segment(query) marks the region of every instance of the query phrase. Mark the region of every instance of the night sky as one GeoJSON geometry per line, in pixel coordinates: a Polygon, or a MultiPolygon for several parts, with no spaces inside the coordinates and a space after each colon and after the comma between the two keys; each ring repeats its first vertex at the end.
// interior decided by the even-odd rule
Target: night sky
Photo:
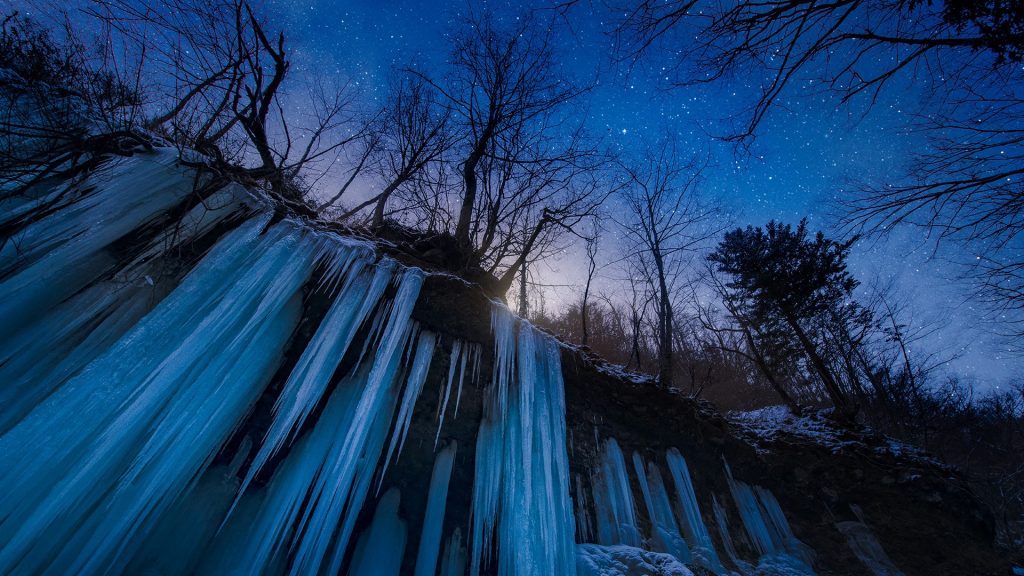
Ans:
{"type": "MultiPolygon", "coordinates": [[[[556,23],[555,53],[564,73],[584,83],[598,77],[599,85],[584,98],[589,131],[626,155],[635,154],[670,131],[696,153],[709,154],[713,160],[701,190],[723,202],[734,226],[762,225],[771,218],[793,223],[807,216],[812,229],[835,230],[837,203],[855,181],[879,182],[898,172],[907,160],[905,152],[922,143],[902,131],[918,100],[913,83],[892,84],[869,111],[859,102],[841,108],[835,96],[816,90],[810,77],[784,95],[760,128],[751,147],[743,153],[711,136],[728,132],[728,119],[752,103],[759,77],[717,82],[697,88],[668,87],[674,55],[652,53],[636,68],[617,61],[613,29],[620,16],[600,1],[582,0],[556,23]]],[[[551,1],[491,2],[393,0],[269,0],[264,7],[268,23],[286,32],[294,76],[348,78],[368,103],[379,102],[394,69],[410,65],[441,76],[451,34],[465,24],[466,11],[490,8],[497,20],[515,18],[529,8],[546,10],[536,21],[541,24],[552,19],[551,1]]],[[[934,258],[932,243],[921,230],[906,227],[885,240],[862,240],[854,249],[851,268],[863,283],[895,281],[917,311],[914,321],[944,320],[949,325],[929,340],[931,348],[961,352],[950,368],[988,387],[1024,370],[1021,356],[1008,354],[1009,344],[997,336],[980,307],[971,305],[968,290],[954,279],[960,269],[952,263],[971,259],[964,249],[948,245],[934,258]]],[[[578,285],[582,271],[572,253],[538,271],[541,281],[556,285],[578,285]]],[[[575,297],[574,288],[549,288],[546,303],[552,309],[575,297]]],[[[613,238],[601,259],[615,260],[613,238]]]]}

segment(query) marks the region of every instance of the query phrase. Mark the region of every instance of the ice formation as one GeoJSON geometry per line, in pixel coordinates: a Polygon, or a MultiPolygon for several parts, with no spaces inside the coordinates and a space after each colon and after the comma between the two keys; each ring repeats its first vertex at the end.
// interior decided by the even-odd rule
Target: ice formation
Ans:
{"type": "Polygon", "coordinates": [[[625,545],[606,546],[591,544],[580,544],[577,553],[577,576],[693,576],[693,572],[672,555],[650,551],[625,545]]]}
{"type": "Polygon", "coordinates": [[[813,560],[811,550],[796,538],[793,534],[779,503],[771,492],[759,486],[752,487],[745,483],[734,479],[727,462],[725,466],[729,486],[747,535],[760,555],[758,562],[760,567],[771,566],[778,570],[785,569],[786,573],[814,575],[811,567],[813,560]]]}
{"type": "Polygon", "coordinates": [[[903,572],[898,569],[890,559],[864,519],[862,510],[856,505],[850,505],[858,520],[836,522],[836,527],[846,538],[848,544],[856,557],[876,576],[903,576],[903,572]]]}
{"type": "MultiPolygon", "coordinates": [[[[93,175],[30,198],[7,199],[0,223],[17,232],[0,245],[0,401],[0,446],[11,474],[0,476],[0,573],[248,573],[252,574],[399,573],[406,534],[397,491],[390,489],[377,501],[375,491],[399,460],[440,339],[411,320],[424,273],[378,257],[370,246],[273,216],[260,201],[235,185],[198,201],[192,177],[170,150],[108,162],[93,175]],[[322,316],[301,341],[297,335],[312,293],[328,300],[322,316]],[[273,400],[264,426],[247,419],[267,392],[273,400]],[[377,506],[371,524],[358,527],[365,503],[377,506]],[[33,211],[48,198],[61,201],[36,217],[33,211]],[[301,353],[286,361],[285,352],[296,345],[301,353]],[[267,388],[279,372],[281,384],[267,388]]],[[[473,550],[495,546],[501,574],[572,573],[575,567],[574,529],[565,438],[565,411],[558,344],[496,305],[494,319],[496,359],[480,441],[476,500],[474,521],[473,550]]],[[[470,561],[460,527],[445,525],[445,512],[456,447],[451,441],[437,455],[416,553],[416,574],[462,574],[470,561]]],[[[458,417],[465,383],[476,383],[483,353],[481,344],[454,340],[437,420],[436,444],[444,423],[458,417]]]]}
{"type": "Polygon", "coordinates": [[[495,359],[492,380],[485,392],[484,413],[477,439],[472,518],[470,565],[472,576],[479,574],[491,556],[496,554],[498,575],[562,574],[570,576],[575,573],[575,524],[570,497],[564,398],[559,345],[527,323],[516,318],[504,306],[495,304],[492,310],[492,328],[495,340],[495,359]]]}
{"type": "Polygon", "coordinates": [[[407,537],[405,523],[399,516],[400,492],[391,488],[379,501],[370,527],[361,536],[354,551],[351,567],[349,571],[350,576],[399,576],[403,554],[407,537]]]}
{"type": "Polygon", "coordinates": [[[696,497],[688,467],[682,454],[675,448],[671,448],[666,452],[666,457],[676,490],[677,497],[683,513],[682,518],[682,524],[685,537],[690,546],[694,561],[717,574],[723,574],[724,570],[719,559],[709,532],[704,523],[696,497]]]}
{"type": "Polygon", "coordinates": [[[599,470],[593,479],[594,502],[597,519],[597,543],[605,545],[623,544],[634,547],[641,547],[642,540],[636,516],[636,511],[623,454],[616,440],[612,438],[605,441],[599,470]]]}
{"type": "Polygon", "coordinates": [[[423,524],[416,562],[415,576],[432,576],[436,573],[437,561],[439,554],[448,492],[448,488],[458,444],[453,440],[437,456],[432,473],[428,497],[428,502],[423,524]]]}
{"type": "MultiPolygon", "coordinates": [[[[112,160],[95,174],[5,206],[0,225],[18,231],[0,245],[0,451],[11,474],[0,475],[0,573],[333,574],[500,575],[657,573],[690,574],[684,563],[727,574],[703,519],[687,463],[679,451],[634,451],[628,463],[616,439],[599,440],[594,467],[570,474],[560,344],[496,303],[491,308],[492,344],[466,341],[423,328],[412,318],[426,275],[377,254],[373,247],[273,214],[261,200],[234,185],[200,199],[172,151],[112,160]],[[470,507],[468,518],[452,521],[449,485],[457,478],[455,441],[445,439],[469,398],[483,400],[475,449],[472,492],[456,509],[470,507]],[[429,484],[420,496],[398,481],[413,449],[435,455],[429,484]],[[423,517],[422,525],[408,526],[403,518],[423,517]],[[50,200],[58,203],[37,215],[33,211],[50,200]],[[490,379],[479,373],[490,360],[490,379]]],[[[793,534],[778,502],[768,490],[735,480],[727,469],[730,491],[759,563],[810,573],[811,553],[793,534]]],[[[877,573],[892,573],[879,546],[858,526],[843,524],[852,548],[877,573]]],[[[755,571],[737,555],[722,504],[712,497],[712,511],[727,558],[743,574],[755,571]]]]}
{"type": "Polygon", "coordinates": [[[654,551],[668,553],[684,563],[691,562],[691,557],[689,548],[682,537],[659,469],[653,462],[647,464],[646,469],[642,458],[639,453],[633,452],[633,459],[634,467],[641,487],[641,491],[651,525],[651,546],[654,551]]]}

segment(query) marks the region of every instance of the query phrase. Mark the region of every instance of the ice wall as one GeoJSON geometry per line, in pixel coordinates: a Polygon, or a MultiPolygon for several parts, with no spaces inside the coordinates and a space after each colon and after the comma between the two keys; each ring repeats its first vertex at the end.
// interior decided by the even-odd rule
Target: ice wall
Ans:
{"type": "Polygon", "coordinates": [[[492,310],[492,328],[495,339],[495,359],[492,379],[485,392],[485,405],[476,445],[476,473],[474,478],[470,563],[473,576],[490,566],[493,557],[499,575],[556,574],[575,575],[575,525],[569,493],[569,477],[566,444],[565,405],[558,343],[511,314],[504,306],[496,304],[492,310]]]}
{"type": "Polygon", "coordinates": [[[374,248],[272,213],[264,202],[236,186],[201,194],[172,150],[111,161],[80,181],[58,184],[0,214],[0,224],[15,232],[0,245],[0,446],[8,473],[0,475],[0,574],[106,574],[156,572],[164,574],[396,574],[413,565],[418,575],[495,571],[501,574],[573,574],[576,559],[559,344],[495,303],[493,318],[493,366],[479,431],[471,518],[448,518],[449,485],[455,466],[455,442],[442,439],[443,430],[457,419],[468,388],[475,394],[490,342],[470,342],[422,328],[412,319],[425,273],[378,256],[374,248]],[[437,453],[430,484],[423,510],[412,510],[392,484],[404,474],[403,452],[411,445],[437,453]],[[437,390],[436,426],[425,435],[413,428],[426,388],[437,390]],[[418,546],[404,554],[405,543],[418,535],[418,546]],[[423,517],[422,525],[406,526],[408,517],[423,517]],[[448,360],[441,377],[432,365],[448,360]]]}

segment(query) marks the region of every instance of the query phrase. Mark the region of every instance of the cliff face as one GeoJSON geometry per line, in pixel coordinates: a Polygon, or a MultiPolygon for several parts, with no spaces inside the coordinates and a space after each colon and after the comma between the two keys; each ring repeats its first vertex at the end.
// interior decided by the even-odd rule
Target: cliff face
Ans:
{"type": "Polygon", "coordinates": [[[198,186],[171,149],[111,160],[76,182],[46,182],[2,201],[0,269],[0,450],[13,473],[0,477],[0,573],[171,573],[534,574],[592,573],[889,574],[1007,574],[1010,566],[993,547],[991,523],[954,471],[903,446],[865,432],[840,432],[821,418],[788,419],[771,412],[730,420],[701,403],[604,364],[518,320],[475,285],[450,275],[411,268],[416,256],[345,237],[287,215],[240,187],[212,191],[198,186]]]}
{"type": "MultiPolygon", "coordinates": [[[[848,432],[832,424],[826,417],[784,418],[770,411],[730,421],[708,403],[692,400],[674,390],[663,390],[644,377],[624,373],[583,351],[567,346],[562,348],[569,458],[574,478],[571,487],[574,502],[587,501],[586,519],[577,517],[577,540],[583,541],[581,524],[598,522],[592,494],[594,474],[601,468],[602,443],[613,437],[626,456],[628,480],[642,539],[648,540],[652,525],[632,458],[634,451],[646,462],[655,462],[670,484],[665,452],[675,447],[686,459],[702,517],[727,571],[738,569],[729,559],[713,513],[712,496],[725,511],[739,559],[757,566],[759,551],[747,535],[729,488],[727,465],[736,480],[766,488],[777,498],[796,538],[814,551],[813,569],[819,574],[856,575],[879,573],[932,574],[1007,574],[1011,568],[1001,552],[995,549],[991,516],[976,500],[957,471],[907,446],[868,431],[848,432]]],[[[486,300],[480,292],[453,279],[440,277],[428,279],[415,315],[426,325],[481,342],[486,348],[489,337],[486,300]]],[[[475,426],[460,427],[449,432],[463,445],[474,442],[475,426]]],[[[456,476],[450,493],[471,492],[472,475],[460,479],[463,489],[456,488],[456,476]]],[[[429,393],[424,393],[424,432],[429,426],[429,393]]],[[[466,455],[458,468],[471,469],[470,455],[466,455]]],[[[475,407],[465,415],[470,422],[479,417],[475,407]]]]}

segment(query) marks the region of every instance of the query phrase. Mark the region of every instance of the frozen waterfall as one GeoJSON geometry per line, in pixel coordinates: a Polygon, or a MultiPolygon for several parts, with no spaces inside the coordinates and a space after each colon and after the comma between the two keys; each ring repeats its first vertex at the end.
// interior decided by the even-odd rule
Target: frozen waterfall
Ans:
{"type": "Polygon", "coordinates": [[[558,343],[494,304],[493,370],[480,429],[471,525],[447,514],[456,450],[444,431],[464,416],[466,388],[476,388],[488,343],[464,341],[423,328],[412,317],[426,275],[377,254],[373,246],[272,215],[265,202],[234,184],[202,198],[172,149],[111,160],[83,180],[61,184],[41,197],[61,200],[38,214],[32,201],[9,205],[0,222],[15,233],[0,244],[0,446],[8,473],[0,476],[0,574],[117,574],[154,570],[164,574],[401,574],[460,574],[493,561],[500,574],[571,574],[575,568],[574,521],[570,497],[564,398],[558,343]],[[397,486],[410,445],[437,452],[426,498],[400,498],[397,486]],[[426,386],[439,390],[437,408],[419,409],[426,386]],[[435,420],[427,436],[414,423],[429,412],[435,420]],[[423,517],[422,526],[406,526],[408,517],[423,517]]]}

